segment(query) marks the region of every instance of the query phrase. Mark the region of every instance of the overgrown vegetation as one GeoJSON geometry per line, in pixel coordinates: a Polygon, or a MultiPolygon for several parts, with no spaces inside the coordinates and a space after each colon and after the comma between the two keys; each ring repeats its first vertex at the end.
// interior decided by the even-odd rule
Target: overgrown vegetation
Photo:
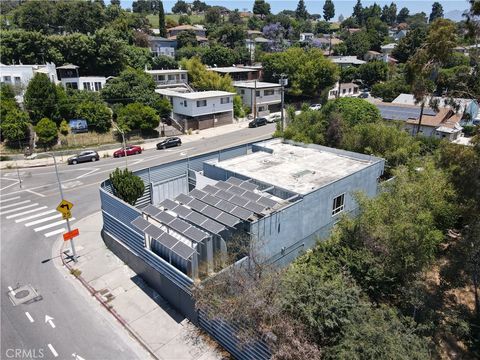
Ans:
{"type": "Polygon", "coordinates": [[[141,178],[135,175],[130,171],[126,168],[123,170],[116,168],[109,176],[113,191],[114,195],[118,197],[133,206],[136,202],[139,197],[142,196],[145,189],[145,186],[141,178]]]}

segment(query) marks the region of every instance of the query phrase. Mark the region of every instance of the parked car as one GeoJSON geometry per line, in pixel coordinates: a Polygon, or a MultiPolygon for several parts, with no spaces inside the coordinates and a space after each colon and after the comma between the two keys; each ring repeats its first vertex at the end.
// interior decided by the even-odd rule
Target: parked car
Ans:
{"type": "Polygon", "coordinates": [[[321,104],[313,104],[308,108],[311,110],[320,110],[322,106],[321,104]]]}
{"type": "Polygon", "coordinates": [[[86,150],[84,151],[83,151],[78,154],[71,157],[67,160],[69,165],[74,165],[78,163],[87,162],[92,162],[97,161],[100,159],[99,155],[96,151],[92,150],[86,150]]]}
{"type": "Polygon", "coordinates": [[[140,146],[134,145],[127,145],[125,149],[123,148],[118,150],[114,152],[113,156],[116,157],[121,157],[125,156],[125,152],[127,156],[132,155],[141,154],[143,150],[140,146]]]}
{"type": "Polygon", "coordinates": [[[180,138],[178,137],[170,137],[158,143],[157,144],[156,146],[158,150],[173,147],[180,146],[182,143],[180,138]]]}
{"type": "Polygon", "coordinates": [[[250,122],[249,123],[249,128],[254,128],[260,126],[267,125],[268,122],[266,118],[264,117],[260,117],[255,119],[250,122]]]}
{"type": "Polygon", "coordinates": [[[273,123],[277,122],[281,120],[281,115],[277,114],[273,114],[275,115],[271,115],[267,117],[267,122],[269,123],[273,123]]]}
{"type": "Polygon", "coordinates": [[[357,97],[364,99],[368,98],[369,97],[369,93],[367,92],[363,92],[357,97]]]}

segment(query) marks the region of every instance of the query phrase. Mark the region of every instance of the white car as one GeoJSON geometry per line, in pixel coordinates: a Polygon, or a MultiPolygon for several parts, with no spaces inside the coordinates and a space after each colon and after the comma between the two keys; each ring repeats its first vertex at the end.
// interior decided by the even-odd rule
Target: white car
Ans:
{"type": "Polygon", "coordinates": [[[281,115],[277,114],[275,114],[273,115],[267,116],[267,122],[269,123],[273,123],[277,122],[281,120],[281,115]]]}
{"type": "Polygon", "coordinates": [[[321,104],[313,104],[308,108],[311,110],[320,110],[322,106],[321,104]]]}

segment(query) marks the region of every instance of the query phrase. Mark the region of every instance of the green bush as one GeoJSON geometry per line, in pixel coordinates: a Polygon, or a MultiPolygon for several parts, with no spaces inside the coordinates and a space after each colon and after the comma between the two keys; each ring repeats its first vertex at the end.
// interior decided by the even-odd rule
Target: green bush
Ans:
{"type": "Polygon", "coordinates": [[[145,186],[141,178],[135,175],[127,169],[121,170],[117,167],[109,176],[113,189],[114,195],[118,197],[133,206],[136,202],[138,198],[142,195],[145,189],[145,186]]]}
{"type": "Polygon", "coordinates": [[[58,132],[56,124],[51,120],[47,118],[42,118],[35,127],[35,131],[38,137],[38,143],[45,148],[54,145],[54,144],[58,138],[58,132]]]}

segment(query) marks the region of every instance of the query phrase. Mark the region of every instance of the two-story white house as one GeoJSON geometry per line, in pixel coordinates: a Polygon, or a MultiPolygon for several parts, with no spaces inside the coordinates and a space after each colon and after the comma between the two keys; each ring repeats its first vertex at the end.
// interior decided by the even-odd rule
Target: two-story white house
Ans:
{"type": "Polygon", "coordinates": [[[256,114],[260,116],[268,115],[271,112],[279,111],[281,106],[281,85],[274,83],[255,81],[238,81],[233,83],[237,93],[241,96],[243,104],[250,107],[253,111],[256,103],[256,114]]]}
{"type": "Polygon", "coordinates": [[[168,99],[172,105],[172,110],[171,117],[173,121],[182,126],[184,131],[190,129],[194,130],[199,129],[204,129],[233,123],[233,99],[234,93],[222,91],[214,91],[192,92],[183,93],[166,89],[156,89],[155,91],[168,99]]]}
{"type": "Polygon", "coordinates": [[[106,82],[106,78],[103,76],[79,76],[79,66],[68,64],[56,68],[57,72],[57,76],[63,87],[78,90],[94,91],[97,92],[102,90],[106,82]]]}
{"type": "Polygon", "coordinates": [[[167,70],[146,70],[145,72],[153,77],[156,84],[157,88],[162,88],[178,86],[185,86],[185,84],[188,84],[188,71],[180,69],[169,69],[167,70]]]}
{"type": "Polygon", "coordinates": [[[158,36],[148,36],[149,47],[151,52],[153,56],[162,56],[160,55],[168,56],[174,58],[176,49],[177,48],[177,44],[176,40],[168,39],[158,36]]]}
{"type": "Polygon", "coordinates": [[[328,96],[328,100],[334,99],[338,97],[358,97],[360,94],[359,87],[357,84],[351,83],[345,83],[339,84],[339,82],[337,82],[333,88],[329,91],[328,96]]]}

